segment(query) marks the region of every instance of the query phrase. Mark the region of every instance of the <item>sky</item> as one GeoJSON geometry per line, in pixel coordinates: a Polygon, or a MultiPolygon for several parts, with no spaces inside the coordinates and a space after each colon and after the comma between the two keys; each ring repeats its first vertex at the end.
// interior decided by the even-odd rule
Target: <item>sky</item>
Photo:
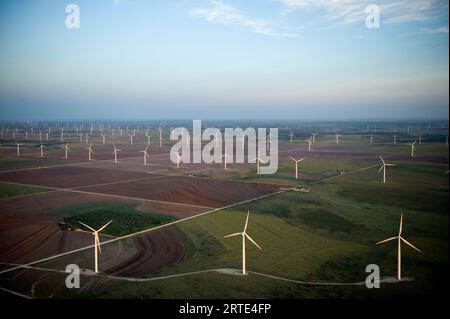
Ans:
{"type": "Polygon", "coordinates": [[[36,0],[11,1],[0,1],[0,120],[77,119],[309,119],[371,119],[448,118],[449,97],[448,0],[269,0],[74,0],[70,1],[36,0]],[[80,29],[70,29],[65,26],[67,4],[77,4],[80,10],[80,29]],[[366,6],[376,3],[380,10],[380,28],[366,28],[366,6]]]}

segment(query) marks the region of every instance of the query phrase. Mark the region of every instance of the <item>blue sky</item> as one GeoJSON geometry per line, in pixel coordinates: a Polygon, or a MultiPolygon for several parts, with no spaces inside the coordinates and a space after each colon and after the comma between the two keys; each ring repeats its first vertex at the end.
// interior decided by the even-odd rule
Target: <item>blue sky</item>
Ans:
{"type": "Polygon", "coordinates": [[[447,118],[449,101],[448,0],[260,0],[237,1],[183,0],[125,0],[69,1],[40,0],[36,1],[1,1],[0,6],[0,119],[60,119],[64,118],[145,119],[271,118],[326,119],[378,118],[447,118]],[[368,30],[365,25],[365,6],[370,3],[379,4],[381,11],[381,28],[368,30]],[[66,29],[65,24],[65,8],[70,2],[80,6],[80,29],[66,29]]]}

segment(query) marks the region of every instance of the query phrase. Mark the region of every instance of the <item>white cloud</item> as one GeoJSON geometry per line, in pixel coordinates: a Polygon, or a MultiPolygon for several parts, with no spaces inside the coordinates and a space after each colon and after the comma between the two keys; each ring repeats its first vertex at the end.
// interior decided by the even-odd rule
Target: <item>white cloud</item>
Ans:
{"type": "Polygon", "coordinates": [[[260,19],[256,19],[248,17],[238,9],[223,2],[214,0],[208,8],[195,8],[189,11],[192,16],[202,18],[209,22],[219,23],[225,25],[241,27],[249,29],[255,33],[268,36],[281,37],[297,37],[299,34],[293,33],[276,31],[270,27],[270,21],[260,19]]]}
{"type": "Polygon", "coordinates": [[[450,33],[449,32],[449,27],[447,26],[441,26],[443,27],[433,28],[424,28],[420,30],[424,33],[433,34],[447,33],[446,34],[450,33]]]}
{"type": "Polygon", "coordinates": [[[319,10],[323,12],[323,17],[334,22],[341,23],[353,23],[365,20],[366,16],[365,9],[368,4],[377,4],[380,6],[382,18],[384,23],[401,23],[422,21],[429,20],[438,15],[448,13],[448,1],[444,0],[278,0],[285,6],[285,10],[289,11],[296,10],[319,10]]]}

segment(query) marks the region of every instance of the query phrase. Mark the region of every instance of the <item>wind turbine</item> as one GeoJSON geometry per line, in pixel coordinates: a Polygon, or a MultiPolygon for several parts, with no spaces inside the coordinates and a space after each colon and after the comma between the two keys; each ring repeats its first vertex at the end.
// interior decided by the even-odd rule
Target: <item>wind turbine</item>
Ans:
{"type": "Polygon", "coordinates": [[[394,138],[394,145],[398,144],[397,143],[397,136],[395,133],[394,138]]]}
{"type": "Polygon", "coordinates": [[[39,147],[38,147],[40,150],[40,157],[43,158],[44,156],[44,150],[46,147],[41,143],[39,147]]]}
{"type": "Polygon", "coordinates": [[[370,137],[370,143],[372,146],[373,142],[373,134],[371,134],[370,137]]]}
{"type": "Polygon", "coordinates": [[[315,144],[316,140],[316,135],[318,135],[318,133],[311,132],[313,133],[311,133],[312,135],[312,144],[315,144]]]}
{"type": "Polygon", "coordinates": [[[130,136],[130,145],[133,145],[133,135],[132,134],[128,136],[130,136]]]}
{"type": "Polygon", "coordinates": [[[181,167],[180,166],[181,159],[180,152],[181,151],[176,151],[178,152],[172,152],[172,154],[176,154],[177,160],[177,168],[181,167]]]}
{"type": "Polygon", "coordinates": [[[248,274],[246,272],[246,239],[250,240],[255,246],[261,250],[263,249],[247,234],[247,230],[249,218],[249,215],[250,211],[248,211],[244,228],[243,232],[234,233],[226,236],[223,238],[227,238],[236,236],[241,235],[242,237],[242,274],[244,275],[248,274]]]}
{"type": "Polygon", "coordinates": [[[227,170],[227,158],[233,159],[233,157],[228,155],[226,152],[225,154],[220,157],[224,158],[224,169],[227,170]]]}
{"type": "Polygon", "coordinates": [[[312,139],[312,137],[311,137],[307,140],[308,144],[308,150],[310,153],[311,149],[311,145],[313,144],[312,139]]]}
{"type": "Polygon", "coordinates": [[[415,145],[417,141],[415,140],[413,143],[407,144],[411,146],[411,157],[414,157],[415,145]]]}
{"type": "Polygon", "coordinates": [[[102,140],[104,146],[106,143],[106,135],[103,135],[102,133],[102,140]]]}
{"type": "Polygon", "coordinates": [[[92,235],[94,235],[94,247],[95,273],[98,273],[98,253],[101,253],[101,250],[99,237],[98,233],[107,227],[112,221],[112,220],[106,224],[97,230],[96,230],[89,226],[79,221],[80,224],[91,230],[92,230],[92,235]]]}
{"type": "Polygon", "coordinates": [[[20,157],[20,147],[22,144],[17,143],[16,145],[17,153],[17,157],[20,157]]]}
{"type": "Polygon", "coordinates": [[[421,252],[421,251],[410,243],[405,239],[402,237],[403,219],[403,214],[401,214],[399,231],[398,236],[392,237],[381,241],[376,243],[376,245],[377,245],[394,240],[398,239],[398,259],[397,268],[398,266],[397,273],[397,278],[400,282],[401,278],[401,244],[402,240],[403,242],[419,252],[421,252]]]}
{"type": "Polygon", "coordinates": [[[71,151],[68,145],[68,141],[64,146],[65,152],[65,159],[68,159],[68,152],[71,151]]]}
{"type": "Polygon", "coordinates": [[[90,147],[84,148],[88,150],[88,160],[91,161],[91,155],[95,153],[94,152],[92,149],[92,144],[91,144],[88,146],[90,147]]]}
{"type": "Polygon", "coordinates": [[[123,151],[119,149],[113,144],[114,150],[112,154],[114,155],[114,163],[118,163],[117,158],[117,153],[123,151]]]}
{"type": "Polygon", "coordinates": [[[288,136],[290,140],[291,144],[293,141],[293,137],[295,137],[295,136],[292,131],[291,129],[289,136],[288,134],[288,136]]]}
{"type": "Polygon", "coordinates": [[[304,160],[306,159],[304,158],[300,158],[302,159],[297,160],[290,156],[289,156],[291,160],[295,162],[295,176],[297,180],[298,178],[298,164],[304,160]]]}
{"type": "Polygon", "coordinates": [[[162,147],[162,129],[160,126],[159,131],[160,139],[159,137],[160,143],[160,147],[162,147]]]}
{"type": "Polygon", "coordinates": [[[143,153],[144,161],[144,166],[148,165],[147,164],[147,158],[149,159],[150,157],[147,151],[148,151],[149,146],[147,144],[147,146],[144,151],[140,151],[140,153],[143,153]]]}
{"type": "Polygon", "coordinates": [[[383,169],[383,182],[385,185],[386,181],[386,170],[387,166],[395,166],[397,165],[393,164],[386,163],[381,155],[379,155],[379,156],[381,160],[382,161],[381,166],[378,172],[379,174],[383,169]]]}
{"type": "Polygon", "coordinates": [[[258,154],[256,158],[253,160],[256,160],[257,169],[257,173],[259,176],[260,172],[260,165],[261,163],[265,164],[268,162],[264,162],[260,157],[260,153],[258,151],[258,154]]]}
{"type": "Polygon", "coordinates": [[[341,135],[337,134],[339,133],[334,133],[336,134],[336,143],[338,146],[339,142],[339,137],[343,136],[341,135]]]}
{"type": "Polygon", "coordinates": [[[422,135],[419,135],[419,145],[423,144],[422,143],[422,135]]]}

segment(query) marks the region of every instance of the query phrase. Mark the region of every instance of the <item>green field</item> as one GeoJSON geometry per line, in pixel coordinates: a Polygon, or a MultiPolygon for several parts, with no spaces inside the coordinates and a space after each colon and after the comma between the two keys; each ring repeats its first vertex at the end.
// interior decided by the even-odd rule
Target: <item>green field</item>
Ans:
{"type": "Polygon", "coordinates": [[[50,191],[50,189],[42,187],[26,186],[18,185],[7,183],[0,182],[0,198],[5,198],[17,196],[25,195],[42,192],[50,191]]]}
{"type": "Polygon", "coordinates": [[[154,227],[173,221],[175,218],[171,216],[138,211],[134,205],[126,204],[97,203],[95,204],[83,204],[56,210],[49,212],[50,215],[62,216],[63,221],[72,225],[72,229],[81,229],[88,230],[77,222],[81,221],[95,229],[99,228],[111,220],[114,221],[101,233],[113,236],[121,236],[139,231],[143,229],[154,227]]]}
{"type": "MultiPolygon", "coordinates": [[[[446,271],[449,265],[448,242],[448,176],[443,173],[449,168],[447,163],[422,159],[408,160],[408,149],[402,145],[396,146],[380,143],[369,146],[362,136],[351,141],[340,140],[344,150],[356,149],[373,153],[374,160],[306,159],[301,165],[301,179],[297,182],[293,177],[293,163],[289,160],[281,162],[279,171],[274,176],[257,176],[254,167],[241,168],[213,178],[268,182],[297,183],[309,187],[309,194],[289,191],[243,205],[201,216],[170,226],[181,233],[188,251],[182,262],[169,265],[149,275],[148,279],[192,272],[225,268],[241,269],[241,241],[239,237],[223,238],[228,234],[241,231],[245,221],[246,211],[251,210],[248,233],[264,249],[258,250],[249,242],[247,248],[247,270],[299,281],[348,283],[365,281],[367,264],[379,264],[382,277],[394,277],[396,273],[396,242],[375,246],[377,241],[396,235],[398,231],[400,214],[404,214],[403,236],[423,252],[419,253],[403,245],[402,262],[403,276],[415,280],[398,283],[382,284],[382,289],[368,289],[363,286],[339,286],[299,284],[256,275],[239,276],[214,272],[208,272],[144,282],[128,282],[117,279],[108,280],[90,277],[82,277],[94,288],[80,291],[62,291],[59,296],[70,298],[298,298],[380,298],[436,295],[444,288],[448,278],[446,271]],[[370,167],[378,163],[377,153],[387,157],[406,156],[400,160],[389,162],[397,165],[388,169],[388,184],[383,184],[377,167],[370,167]],[[362,168],[367,169],[351,173],[362,168]]],[[[51,212],[71,222],[81,219],[96,228],[111,219],[115,221],[105,233],[115,235],[128,233],[169,221],[158,215],[139,212],[135,207],[123,204],[88,204],[51,212]]],[[[70,262],[90,263],[91,251],[84,251],[37,265],[61,270],[70,262]]],[[[430,156],[448,158],[446,146],[441,144],[418,145],[417,153],[423,152],[430,156]]],[[[41,281],[40,286],[48,285],[49,291],[59,275],[53,273],[47,283],[41,281]]],[[[334,143],[331,137],[318,143],[334,143]]],[[[123,240],[124,245],[130,246],[129,240],[123,240]]],[[[108,244],[101,249],[108,251],[108,244]]]]}

